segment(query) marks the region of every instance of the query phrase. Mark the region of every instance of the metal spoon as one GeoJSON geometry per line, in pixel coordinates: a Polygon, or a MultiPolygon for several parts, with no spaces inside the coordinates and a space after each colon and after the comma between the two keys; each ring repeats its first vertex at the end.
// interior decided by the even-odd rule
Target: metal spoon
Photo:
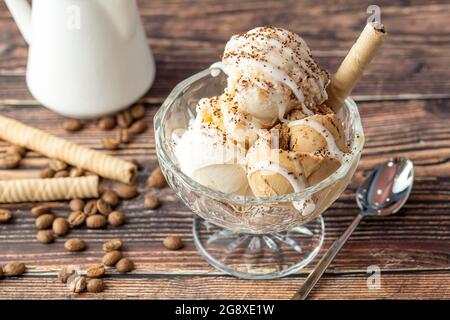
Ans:
{"type": "Polygon", "coordinates": [[[402,158],[394,158],[383,164],[378,165],[370,175],[357,190],[356,195],[356,201],[361,210],[354,220],[341,237],[337,239],[322,258],[303,284],[299,291],[293,296],[292,300],[304,300],[321,277],[324,272],[363,218],[367,216],[386,216],[396,213],[406,202],[410,194],[413,184],[414,177],[413,164],[410,160],[402,158]]]}

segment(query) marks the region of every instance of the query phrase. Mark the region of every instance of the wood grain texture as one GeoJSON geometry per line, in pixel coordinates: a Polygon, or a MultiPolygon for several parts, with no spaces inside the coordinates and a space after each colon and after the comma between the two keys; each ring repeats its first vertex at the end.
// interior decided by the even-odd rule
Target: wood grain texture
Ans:
{"type": "MultiPolygon", "coordinates": [[[[163,0],[149,1],[141,0],[139,4],[144,25],[158,65],[156,83],[146,97],[149,103],[160,103],[178,82],[208,66],[219,59],[225,44],[231,35],[246,31],[258,25],[274,25],[287,28],[299,33],[304,37],[320,64],[331,71],[335,71],[348,50],[363,28],[367,17],[366,8],[374,1],[366,0],[341,1],[337,4],[329,1],[247,1],[233,0],[224,2],[207,0],[197,1],[170,1],[163,0]]],[[[386,1],[376,2],[381,8],[382,18],[388,29],[389,38],[363,78],[355,88],[354,95],[366,99],[372,96],[391,98],[403,94],[450,95],[450,79],[447,73],[447,67],[450,63],[450,42],[449,38],[450,26],[446,22],[450,17],[450,4],[446,1],[386,1]]],[[[3,1],[0,5],[0,53],[0,103],[20,104],[21,100],[32,101],[24,80],[27,52],[27,47],[5,7],[3,1]]]]}
{"type": "MultiPolygon", "coordinates": [[[[366,138],[364,153],[355,177],[343,195],[324,215],[327,228],[323,251],[344,231],[358,211],[354,198],[357,185],[374,165],[394,156],[406,156],[414,160],[416,180],[410,200],[399,214],[392,217],[363,221],[327,271],[326,275],[312,294],[311,299],[373,299],[377,298],[450,299],[450,111],[450,72],[448,68],[450,44],[450,4],[446,1],[379,1],[383,20],[389,29],[390,39],[355,90],[363,122],[366,138]],[[380,266],[382,273],[382,289],[368,291],[366,268],[371,265],[380,266]]],[[[146,178],[156,164],[155,141],[152,129],[136,138],[129,146],[111,153],[126,159],[138,159],[143,166],[136,183],[142,194],[135,200],[123,202],[120,208],[127,214],[127,224],[120,228],[108,228],[104,230],[74,230],[68,237],[79,236],[88,242],[88,250],[77,255],[63,251],[64,238],[58,238],[54,244],[45,245],[35,242],[34,220],[30,213],[33,204],[0,205],[12,211],[15,219],[9,224],[0,226],[0,264],[13,260],[23,260],[29,268],[25,277],[0,280],[0,299],[17,298],[52,299],[65,298],[160,298],[289,299],[311,269],[311,265],[292,277],[269,281],[244,281],[225,276],[205,262],[195,248],[191,236],[192,214],[168,188],[156,192],[164,204],[157,210],[146,210],[143,206],[146,178]],[[119,237],[125,241],[124,253],[136,261],[137,269],[133,274],[123,275],[111,272],[107,279],[107,291],[98,295],[71,296],[65,287],[54,280],[55,272],[65,265],[74,263],[85,265],[97,263],[102,256],[101,242],[119,237]],[[180,235],[185,243],[184,250],[169,252],[162,245],[162,239],[171,234],[180,235]]],[[[226,41],[232,34],[245,31],[257,25],[270,24],[289,28],[303,35],[320,63],[334,71],[363,27],[368,1],[351,0],[347,1],[211,1],[139,0],[143,21],[158,64],[158,74],[154,87],[146,96],[146,120],[149,125],[161,102],[176,83],[218,59],[226,41]]],[[[92,121],[87,124],[86,129],[75,135],[66,133],[61,125],[63,118],[40,107],[29,94],[25,82],[27,48],[2,1],[0,7],[0,114],[11,117],[59,136],[101,150],[100,137],[115,136],[113,132],[101,132],[92,121]]],[[[31,151],[16,170],[0,170],[0,179],[36,177],[49,160],[31,151]]],[[[67,216],[69,210],[66,202],[51,203],[57,216],[67,216]]],[[[0,141],[0,154],[6,150],[7,144],[0,141]]]]}

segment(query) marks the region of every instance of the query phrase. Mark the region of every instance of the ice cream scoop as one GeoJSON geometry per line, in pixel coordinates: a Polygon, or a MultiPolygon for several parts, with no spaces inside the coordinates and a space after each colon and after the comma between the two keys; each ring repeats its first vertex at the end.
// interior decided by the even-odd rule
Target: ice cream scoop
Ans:
{"type": "Polygon", "coordinates": [[[260,27],[251,30],[244,34],[233,36],[226,45],[222,62],[228,76],[228,81],[226,92],[231,106],[236,105],[239,112],[250,114],[261,126],[267,128],[273,126],[278,120],[282,120],[287,113],[295,108],[300,108],[306,115],[312,115],[311,107],[319,105],[327,99],[326,87],[329,82],[329,73],[320,68],[313,59],[310,50],[303,39],[296,34],[281,28],[269,27],[260,27]]]}

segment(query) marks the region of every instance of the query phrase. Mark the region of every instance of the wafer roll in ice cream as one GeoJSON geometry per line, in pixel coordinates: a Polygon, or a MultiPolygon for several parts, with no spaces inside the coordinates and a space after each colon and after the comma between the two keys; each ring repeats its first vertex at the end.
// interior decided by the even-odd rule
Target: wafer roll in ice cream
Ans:
{"type": "Polygon", "coordinates": [[[387,35],[385,28],[382,24],[374,22],[366,25],[363,31],[332,78],[331,84],[328,86],[327,90],[329,97],[325,104],[333,108],[337,112],[351,92],[353,88],[365,70],[372,60],[385,39],[387,35]]]}
{"type": "Polygon", "coordinates": [[[136,175],[137,171],[136,165],[132,163],[119,158],[102,153],[49,134],[38,129],[26,125],[18,121],[0,115],[0,138],[9,142],[40,153],[50,158],[61,160],[69,164],[95,173],[102,177],[127,183],[132,182],[136,175]]]}
{"type": "Polygon", "coordinates": [[[74,199],[81,198],[94,198],[98,197],[99,187],[99,176],[88,176],[86,177],[76,177],[45,179],[34,179],[8,180],[0,181],[0,203],[8,203],[31,202],[48,201],[74,199]]]}

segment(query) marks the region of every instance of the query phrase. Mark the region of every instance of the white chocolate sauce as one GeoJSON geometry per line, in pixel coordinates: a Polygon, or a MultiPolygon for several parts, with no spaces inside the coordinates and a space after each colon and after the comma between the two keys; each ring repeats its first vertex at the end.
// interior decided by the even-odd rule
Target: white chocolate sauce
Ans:
{"type": "MultiPolygon", "coordinates": [[[[289,172],[278,164],[267,161],[263,161],[258,163],[250,168],[247,175],[249,176],[258,171],[267,170],[279,174],[285,178],[290,184],[293,188],[295,192],[299,192],[306,188],[307,184],[305,180],[302,176],[295,177],[293,174],[289,174],[289,172]]],[[[301,211],[304,216],[311,214],[315,209],[315,204],[311,198],[308,198],[297,201],[293,201],[293,205],[297,210],[301,211]]]]}

